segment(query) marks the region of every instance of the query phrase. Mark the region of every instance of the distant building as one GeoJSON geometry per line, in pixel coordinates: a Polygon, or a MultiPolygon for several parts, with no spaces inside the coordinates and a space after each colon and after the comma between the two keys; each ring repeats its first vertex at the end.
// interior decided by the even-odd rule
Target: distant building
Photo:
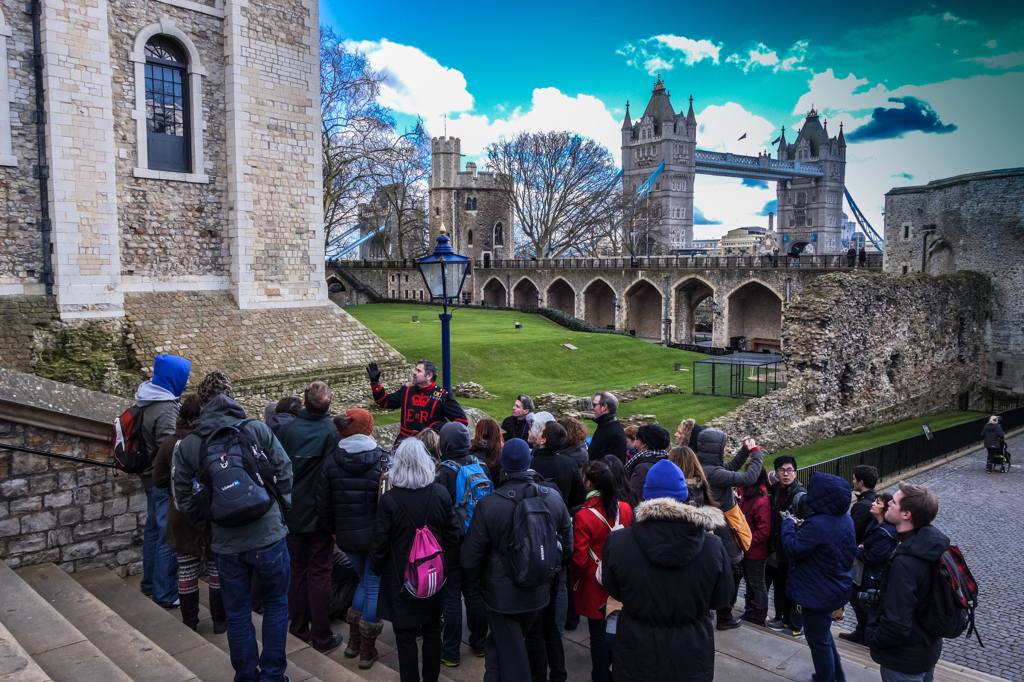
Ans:
{"type": "Polygon", "coordinates": [[[755,255],[759,254],[762,242],[767,232],[766,228],[757,226],[736,228],[728,231],[721,241],[719,248],[719,255],[755,255]]]}

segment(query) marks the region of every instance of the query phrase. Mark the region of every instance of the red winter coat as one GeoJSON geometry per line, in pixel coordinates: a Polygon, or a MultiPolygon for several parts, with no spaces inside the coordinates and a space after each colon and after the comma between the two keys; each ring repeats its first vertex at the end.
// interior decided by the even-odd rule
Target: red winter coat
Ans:
{"type": "Polygon", "coordinates": [[[769,549],[769,542],[771,527],[771,510],[770,499],[765,493],[755,498],[741,500],[740,507],[750,528],[752,536],[750,547],[744,554],[744,559],[757,560],[768,559],[770,554],[769,549]]]}
{"type": "MultiPolygon", "coordinates": [[[[574,530],[572,580],[575,610],[582,617],[597,619],[604,617],[598,609],[608,601],[608,592],[596,580],[597,565],[587,550],[591,550],[601,559],[605,541],[611,531],[609,526],[615,526],[615,519],[609,519],[606,525],[604,509],[600,504],[600,498],[596,496],[585,501],[584,505],[574,518],[574,530]]],[[[625,528],[631,524],[633,516],[630,506],[625,502],[619,502],[619,521],[625,528]]]]}

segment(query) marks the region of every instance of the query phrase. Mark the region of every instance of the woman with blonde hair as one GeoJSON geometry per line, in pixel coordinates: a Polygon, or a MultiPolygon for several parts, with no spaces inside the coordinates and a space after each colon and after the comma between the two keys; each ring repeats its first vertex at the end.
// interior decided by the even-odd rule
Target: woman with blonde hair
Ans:
{"type": "Polygon", "coordinates": [[[431,457],[436,464],[441,461],[439,436],[437,432],[432,429],[425,429],[416,434],[415,438],[423,443],[431,457]]]}
{"type": "Polygon", "coordinates": [[[1001,417],[993,415],[983,429],[981,434],[984,440],[984,446],[988,453],[986,473],[992,473],[994,466],[1002,462],[1005,435],[1000,423],[1001,417]]]}

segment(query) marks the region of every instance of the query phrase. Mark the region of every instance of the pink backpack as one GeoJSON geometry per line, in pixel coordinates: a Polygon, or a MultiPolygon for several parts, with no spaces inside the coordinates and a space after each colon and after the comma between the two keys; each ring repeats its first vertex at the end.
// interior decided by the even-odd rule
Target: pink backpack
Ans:
{"type": "MultiPolygon", "coordinates": [[[[426,517],[422,526],[416,530],[404,575],[404,588],[416,598],[426,599],[439,592],[445,581],[445,571],[443,557],[443,550],[434,535],[428,527],[426,517]]],[[[432,490],[427,506],[427,517],[428,515],[433,496],[432,490]]],[[[408,515],[399,500],[399,507],[408,515]]]]}

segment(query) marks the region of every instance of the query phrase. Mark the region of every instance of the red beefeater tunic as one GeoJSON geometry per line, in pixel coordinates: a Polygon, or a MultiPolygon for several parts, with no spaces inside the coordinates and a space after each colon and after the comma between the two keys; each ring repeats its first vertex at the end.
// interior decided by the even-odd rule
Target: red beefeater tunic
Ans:
{"type": "Polygon", "coordinates": [[[381,408],[392,409],[401,409],[401,421],[398,441],[415,435],[425,429],[432,428],[438,431],[445,422],[458,422],[468,426],[468,420],[462,408],[449,392],[433,383],[424,388],[413,385],[404,386],[394,393],[388,393],[380,383],[372,387],[374,400],[381,408]]]}

